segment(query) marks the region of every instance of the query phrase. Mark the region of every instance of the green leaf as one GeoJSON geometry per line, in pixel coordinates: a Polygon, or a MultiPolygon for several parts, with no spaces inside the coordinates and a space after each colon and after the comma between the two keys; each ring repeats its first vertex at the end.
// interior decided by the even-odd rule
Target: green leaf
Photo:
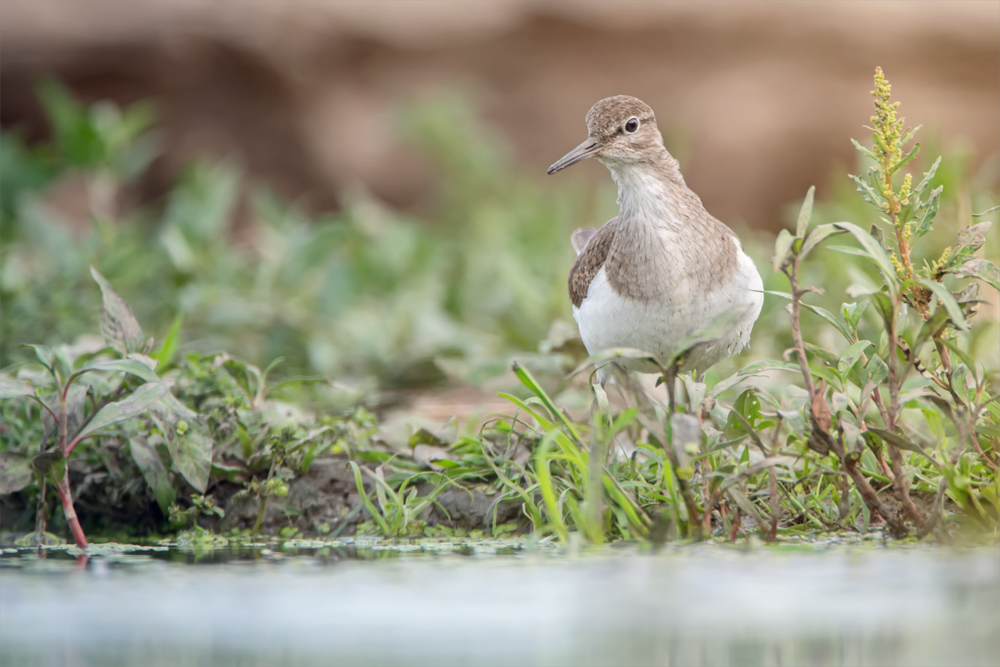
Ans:
{"type": "Polygon", "coordinates": [[[914,241],[920,238],[930,231],[939,206],[940,198],[943,186],[940,186],[931,192],[928,199],[921,208],[922,212],[916,223],[912,228],[911,234],[914,241]]]}
{"type": "Polygon", "coordinates": [[[837,227],[852,234],[860,244],[868,258],[877,265],[887,283],[891,286],[897,284],[896,271],[883,246],[865,230],[849,222],[833,223],[837,227]]]}
{"type": "Polygon", "coordinates": [[[2,400],[26,396],[31,397],[35,397],[35,391],[33,387],[26,382],[14,379],[6,380],[0,380],[0,400],[2,400]]]}
{"type": "Polygon", "coordinates": [[[100,325],[101,331],[108,345],[124,355],[134,352],[145,352],[146,343],[141,327],[127,304],[117,293],[110,284],[95,268],[90,266],[91,274],[100,287],[103,295],[103,305],[100,312],[100,325]]]}
{"type": "Polygon", "coordinates": [[[918,354],[924,345],[936,336],[946,327],[949,320],[947,311],[943,308],[936,309],[930,318],[924,321],[911,347],[914,354],[918,354]]]}
{"type": "Polygon", "coordinates": [[[894,326],[896,314],[896,308],[891,298],[883,292],[875,292],[869,295],[870,300],[874,305],[882,318],[885,325],[888,330],[892,330],[894,326]]]}
{"type": "MultiPolygon", "coordinates": [[[[846,323],[837,316],[823,308],[818,306],[814,306],[800,301],[800,306],[818,315],[836,328],[845,338],[850,343],[854,342],[852,331],[847,327],[846,323]]],[[[765,291],[765,293],[774,295],[791,300],[791,295],[787,293],[772,291],[765,291]]]]}
{"type": "Polygon", "coordinates": [[[575,427],[562,410],[559,410],[552,400],[537,381],[528,370],[515,361],[512,366],[514,372],[521,382],[535,394],[546,408],[566,429],[576,442],[582,442],[578,433],[575,427]]]}
{"type": "Polygon", "coordinates": [[[815,192],[815,186],[810,186],[806,196],[801,207],[796,226],[796,237],[803,239],[811,218],[813,208],[815,192]]]}
{"type": "Polygon", "coordinates": [[[244,391],[247,395],[248,400],[252,406],[262,382],[262,375],[260,369],[253,365],[237,359],[227,359],[223,364],[223,368],[228,372],[244,391]]]}
{"type": "Polygon", "coordinates": [[[81,384],[70,386],[67,396],[67,415],[66,417],[68,438],[72,441],[76,439],[79,431],[85,420],[86,405],[86,399],[89,392],[89,388],[81,384]]]}
{"type": "Polygon", "coordinates": [[[756,526],[763,531],[768,524],[767,519],[761,515],[756,506],[735,486],[727,488],[727,492],[742,511],[752,518],[756,526]]]}
{"type": "MultiPolygon", "coordinates": [[[[241,180],[241,172],[230,163],[222,162],[211,164],[200,162],[193,165],[182,174],[172,193],[161,223],[165,233],[174,228],[178,229],[188,248],[198,255],[201,247],[208,243],[224,242],[225,233],[232,218],[233,211],[239,200],[241,180]]],[[[196,264],[187,268],[194,269],[196,264]]]]}
{"type": "Polygon", "coordinates": [[[886,202],[883,196],[879,193],[861,178],[850,174],[856,185],[858,192],[862,194],[863,199],[867,202],[873,205],[880,210],[886,202]]]}
{"type": "Polygon", "coordinates": [[[64,383],[72,375],[72,364],[66,351],[65,346],[61,346],[52,350],[52,355],[53,367],[57,375],[64,383]]]}
{"type": "Polygon", "coordinates": [[[959,231],[958,236],[958,246],[970,249],[973,253],[977,251],[984,245],[986,236],[992,225],[991,221],[985,221],[974,225],[968,226],[959,231]]]}
{"type": "Polygon", "coordinates": [[[884,440],[894,445],[898,448],[922,454],[925,454],[923,448],[911,442],[904,437],[883,429],[877,428],[870,428],[869,431],[879,436],[884,440]]]}
{"type": "Polygon", "coordinates": [[[846,376],[863,354],[868,347],[874,347],[870,341],[862,340],[848,347],[846,351],[842,354],[838,363],[838,371],[842,376],[846,376]]]}
{"type": "Polygon", "coordinates": [[[64,474],[67,460],[62,451],[58,449],[48,451],[44,452],[34,457],[32,461],[32,466],[42,477],[47,476],[58,484],[62,484],[62,479],[64,474]]]}
{"type": "Polygon", "coordinates": [[[162,512],[167,516],[170,507],[175,499],[175,493],[167,470],[155,447],[148,442],[143,436],[133,435],[129,440],[129,447],[131,455],[153,493],[162,512]]]}
{"type": "Polygon", "coordinates": [[[211,460],[213,445],[211,437],[200,428],[196,423],[192,423],[188,430],[182,434],[175,429],[171,438],[167,438],[167,447],[170,452],[173,465],[196,490],[203,494],[206,490],[211,470],[211,460]]]}
{"type": "Polygon", "coordinates": [[[549,432],[542,439],[535,453],[534,462],[540,492],[544,501],[553,527],[562,542],[566,543],[568,536],[568,530],[560,510],[552,480],[549,466],[550,460],[549,454],[555,434],[555,432],[549,432]]]}
{"type": "Polygon", "coordinates": [[[807,342],[803,342],[804,349],[810,354],[815,357],[817,357],[831,366],[836,367],[840,359],[840,357],[820,346],[807,342]]]}
{"type": "MultiPolygon", "coordinates": [[[[913,160],[919,151],[921,146],[918,141],[911,149],[911,150],[890,168],[890,174],[893,174],[913,160]]],[[[900,146],[905,145],[905,141],[900,143],[900,146]]]]}
{"type": "Polygon", "coordinates": [[[792,250],[792,245],[796,238],[786,229],[781,229],[776,239],[774,254],[772,261],[774,272],[778,272],[788,263],[792,250]]]}
{"type": "Polygon", "coordinates": [[[917,131],[921,129],[923,125],[919,125],[905,132],[906,133],[900,141],[899,146],[904,146],[910,141],[917,131]]]}
{"type": "Polygon", "coordinates": [[[957,243],[949,255],[945,264],[939,269],[939,273],[954,273],[967,262],[974,259],[975,254],[985,242],[985,237],[991,224],[990,222],[986,222],[967,227],[959,232],[957,243]]]}
{"type": "Polygon", "coordinates": [[[25,456],[9,451],[2,451],[0,455],[0,494],[10,494],[18,492],[30,484],[33,478],[32,461],[25,456]]]}
{"type": "Polygon", "coordinates": [[[178,348],[180,340],[180,332],[183,322],[183,314],[178,314],[174,319],[166,335],[156,350],[151,353],[151,357],[157,360],[161,366],[165,367],[171,364],[178,348]]]}
{"type": "Polygon", "coordinates": [[[920,195],[924,189],[930,182],[934,176],[941,162],[941,157],[939,156],[935,161],[927,172],[925,172],[924,178],[920,181],[916,187],[912,189],[912,197],[916,197],[920,195]]]}
{"type": "Polygon", "coordinates": [[[969,373],[969,366],[964,363],[961,363],[954,367],[949,380],[952,388],[958,396],[967,402],[974,402],[974,398],[970,401],[969,389],[967,381],[969,373]]]}
{"type": "Polygon", "coordinates": [[[990,285],[995,289],[1000,290],[1000,267],[988,260],[982,259],[973,259],[966,262],[952,272],[958,275],[980,279],[990,285]]]}
{"type": "Polygon", "coordinates": [[[390,535],[391,531],[381,512],[375,507],[365,489],[359,466],[354,461],[349,461],[354,477],[358,494],[360,496],[362,503],[372,517],[373,521],[378,525],[381,532],[385,535],[390,535]]]}
{"type": "Polygon", "coordinates": [[[147,382],[156,382],[160,379],[155,372],[145,363],[137,359],[127,358],[125,359],[92,361],[74,372],[73,377],[76,377],[90,371],[123,372],[137,376],[147,382]]]}
{"type": "Polygon", "coordinates": [[[888,375],[888,367],[885,361],[877,355],[873,355],[869,360],[865,367],[865,373],[866,383],[870,382],[874,385],[879,385],[887,379],[888,375]]]}
{"type": "Polygon", "coordinates": [[[52,126],[59,152],[75,167],[92,168],[100,164],[106,156],[105,147],[86,107],[79,103],[63,85],[54,79],[46,78],[38,87],[38,97],[52,126]]]}
{"type": "Polygon", "coordinates": [[[724,430],[725,437],[730,440],[749,433],[761,418],[761,402],[754,389],[750,388],[741,393],[734,403],[724,430]],[[751,428],[747,429],[746,424],[738,418],[743,416],[751,428]]]}
{"type": "Polygon", "coordinates": [[[844,230],[837,227],[835,223],[819,225],[808,236],[799,252],[800,259],[803,259],[823,241],[831,236],[844,233],[844,230]]]}
{"type": "Polygon", "coordinates": [[[843,315],[848,327],[852,332],[856,330],[863,314],[870,303],[870,299],[865,299],[849,304],[842,304],[843,315]]]}
{"type": "Polygon", "coordinates": [[[969,326],[966,321],[961,308],[950,291],[942,284],[937,282],[925,279],[918,279],[916,282],[929,290],[935,295],[945,308],[954,326],[963,331],[969,331],[969,326]]]}
{"type": "Polygon", "coordinates": [[[869,232],[872,237],[876,239],[881,246],[886,247],[883,230],[877,223],[873,223],[870,228],[869,232]]]}
{"type": "Polygon", "coordinates": [[[211,460],[214,444],[206,426],[196,413],[191,410],[168,392],[150,405],[149,412],[163,434],[174,466],[193,487],[203,494],[207,486],[211,470],[211,460]],[[183,420],[187,425],[186,429],[177,428],[183,420]]]}
{"type": "Polygon", "coordinates": [[[975,368],[975,363],[967,353],[959,347],[957,340],[942,337],[941,342],[955,354],[961,361],[964,364],[969,368],[975,368]]]}
{"type": "Polygon", "coordinates": [[[28,344],[24,344],[23,347],[31,348],[34,352],[37,360],[46,368],[52,376],[58,383],[59,379],[55,369],[55,356],[51,348],[42,345],[28,344]]]}
{"type": "Polygon", "coordinates": [[[856,140],[855,141],[852,137],[851,141],[858,151],[873,161],[878,163],[878,160],[874,154],[871,150],[865,147],[856,140]]]}
{"type": "Polygon", "coordinates": [[[126,398],[109,404],[103,407],[75,437],[72,445],[104,428],[139,415],[146,411],[151,405],[169,393],[169,388],[161,382],[147,382],[126,398]]]}

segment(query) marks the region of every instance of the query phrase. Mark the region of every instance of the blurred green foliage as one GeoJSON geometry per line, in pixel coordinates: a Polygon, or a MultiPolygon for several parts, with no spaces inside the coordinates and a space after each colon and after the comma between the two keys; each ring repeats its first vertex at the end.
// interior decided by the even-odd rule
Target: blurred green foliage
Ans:
{"type": "MultiPolygon", "coordinates": [[[[588,202],[572,186],[551,194],[540,181],[516,175],[504,157],[500,142],[480,132],[469,107],[452,98],[410,108],[400,114],[400,129],[439,172],[441,186],[424,220],[386,209],[361,192],[344,192],[344,211],[311,219],[264,189],[249,190],[237,165],[197,163],[188,168],[162,203],[135,210],[116,211],[120,194],[155,154],[155,135],[145,130],[152,115],[144,104],[120,112],[106,104],[84,109],[52,81],[41,88],[55,133],[51,143],[27,148],[13,132],[2,136],[2,203],[3,269],[0,273],[3,341],[63,342],[92,331],[96,301],[85,267],[93,264],[116,286],[150,330],[162,334],[177,316],[184,318],[182,350],[225,349],[262,365],[278,356],[284,357],[283,374],[376,375],[389,384],[429,384],[443,379],[433,361],[442,356],[484,361],[512,350],[535,350],[554,319],[569,316],[563,284],[574,255],[567,240],[588,202]],[[83,188],[87,207],[66,215],[51,200],[60,187],[83,188]],[[249,221],[237,231],[234,219],[242,201],[250,209],[249,221]]],[[[23,357],[13,344],[0,350],[4,367],[23,357]]]]}
{"type": "MultiPolygon", "coordinates": [[[[157,340],[148,368],[198,419],[197,431],[211,439],[211,478],[191,485],[184,454],[169,450],[164,429],[143,414],[81,444],[69,472],[85,482],[75,492],[92,510],[80,515],[153,531],[219,514],[234,487],[260,504],[280,503],[319,456],[350,460],[366,517],[358,529],[395,535],[440,529],[427,524],[426,511],[448,488],[484,488],[494,502],[494,533],[530,526],[538,535],[665,538],[708,532],[727,536],[780,523],[781,535],[868,528],[872,516],[856,490],[841,485],[837,459],[809,450],[809,397],[785,352],[794,345],[784,299],[768,294],[748,352],[712,367],[700,384],[686,377],[675,423],[660,399],[622,379],[623,407],[610,404],[603,391],[565,377],[580,355],[554,353],[565,337],[552,322],[570,319],[564,281],[574,256],[568,241],[572,228],[602,223],[597,210],[614,200],[612,189],[596,192],[514,171],[499,140],[483,129],[461,97],[446,97],[401,111],[398,129],[439,172],[439,188],[420,217],[389,210],[361,192],[345,192],[340,213],[311,218],[263,188],[249,188],[236,164],[199,162],[189,167],[162,202],[135,209],[121,209],[127,189],[156,156],[157,144],[149,107],[81,106],[53,82],[40,90],[54,130],[52,142],[28,147],[14,131],[0,134],[0,360],[6,376],[42,389],[46,381],[21,343],[46,343],[74,370],[110,352],[95,336],[101,299],[86,267],[95,265],[157,340]],[[535,362],[536,376],[519,365],[513,416],[499,416],[478,432],[412,435],[409,448],[395,449],[377,437],[373,415],[348,407],[329,381],[375,377],[385,386],[428,386],[449,379],[477,383],[508,372],[510,356],[535,362]],[[499,501],[524,503],[517,522],[497,521],[495,511],[499,501]],[[573,421],[563,408],[575,400],[576,408],[593,401],[589,419],[573,421]],[[76,188],[85,203],[76,209],[61,208],[62,192],[76,188]],[[132,441],[151,444],[156,457],[136,455],[132,441]],[[273,382],[306,374],[328,380],[273,382]],[[429,460],[415,449],[429,443],[435,453],[429,460]],[[259,370],[280,356],[284,360],[271,372],[259,370]]],[[[969,452],[944,411],[914,396],[930,384],[917,375],[905,383],[899,430],[943,456],[952,456],[953,501],[990,519],[1000,506],[996,472],[969,452]]],[[[947,151],[928,188],[942,187],[935,225],[910,254],[915,267],[936,261],[976,213],[1000,204],[996,160],[973,172],[966,153],[947,151]]],[[[799,268],[799,284],[821,288],[802,300],[836,314],[884,284],[878,268],[857,255],[831,251],[824,243],[799,268]]],[[[830,406],[838,420],[850,415],[857,348],[815,311],[803,310],[800,326],[814,374],[831,380],[830,406]]],[[[27,462],[54,443],[37,407],[23,396],[4,401],[0,445],[6,484],[37,500],[27,462]]],[[[995,293],[984,284],[974,326],[954,338],[996,394],[1000,352],[995,293]]],[[[840,169],[832,169],[832,195],[813,206],[813,229],[844,220],[866,229],[880,220],[840,169]]],[[[788,291],[786,276],[770,271],[775,235],[738,229],[770,292],[788,291]]],[[[943,473],[928,458],[906,450],[907,471],[917,498],[933,498],[943,473]]],[[[91,399],[146,386],[122,370],[88,372],[91,399]]],[[[856,311],[857,336],[885,356],[885,329],[874,307],[856,311]]],[[[860,448],[856,463],[883,496],[889,486],[875,448],[860,448]]],[[[1000,447],[1000,415],[995,401],[976,426],[988,455],[1000,447]]],[[[985,258],[1000,262],[999,226],[985,238],[985,258]]],[[[94,418],[96,407],[80,404],[82,418],[94,418]]],[[[317,528],[304,519],[289,530],[317,528]]],[[[301,508],[285,503],[290,520],[301,508]]],[[[788,211],[794,229],[797,204],[788,211]]]]}

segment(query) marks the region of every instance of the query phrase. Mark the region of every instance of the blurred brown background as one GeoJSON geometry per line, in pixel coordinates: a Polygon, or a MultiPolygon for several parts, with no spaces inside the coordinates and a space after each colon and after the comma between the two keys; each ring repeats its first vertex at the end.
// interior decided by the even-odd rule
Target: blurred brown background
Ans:
{"type": "MultiPolygon", "coordinates": [[[[5,0],[0,6],[0,123],[19,127],[31,138],[48,132],[33,90],[40,76],[54,74],[87,101],[153,99],[158,107],[167,150],[142,186],[148,198],[167,190],[178,170],[195,155],[235,156],[255,178],[268,181],[285,197],[305,197],[313,209],[336,208],[342,188],[358,182],[394,207],[418,207],[433,175],[393,132],[393,108],[408,101],[458,87],[470,93],[487,124],[511,141],[517,163],[543,180],[546,167],[585,137],[584,115],[593,101],[622,92],[640,97],[654,108],[670,149],[680,157],[688,181],[718,218],[772,228],[780,224],[782,207],[816,183],[821,197],[835,165],[854,166],[854,151],[846,137],[863,139],[871,108],[872,70],[882,65],[904,104],[900,113],[922,123],[946,145],[963,137],[978,164],[1000,152],[1000,2],[645,2],[573,3],[534,1],[480,2],[214,2],[207,0],[154,0],[115,2],[99,0],[5,0]]],[[[599,164],[579,168],[586,179],[608,179],[599,164]]]]}

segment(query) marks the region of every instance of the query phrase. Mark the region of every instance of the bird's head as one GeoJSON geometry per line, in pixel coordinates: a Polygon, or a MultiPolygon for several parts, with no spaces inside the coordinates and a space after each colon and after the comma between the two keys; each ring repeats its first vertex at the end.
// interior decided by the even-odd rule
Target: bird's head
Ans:
{"type": "Polygon", "coordinates": [[[630,96],[620,95],[601,100],[592,107],[587,115],[588,136],[586,140],[551,166],[547,173],[551,174],[593,156],[613,170],[628,165],[654,161],[663,154],[663,143],[652,109],[640,100],[630,96]]]}

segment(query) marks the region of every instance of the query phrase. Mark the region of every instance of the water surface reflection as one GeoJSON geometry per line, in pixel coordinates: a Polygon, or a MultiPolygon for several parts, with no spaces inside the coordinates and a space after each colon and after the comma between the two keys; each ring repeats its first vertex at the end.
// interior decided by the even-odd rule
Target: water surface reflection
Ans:
{"type": "Polygon", "coordinates": [[[104,550],[80,569],[70,556],[50,551],[44,560],[31,552],[4,553],[0,570],[0,656],[4,665],[277,665],[502,665],[995,665],[1000,655],[1000,556],[995,550],[959,551],[841,547],[816,554],[766,549],[750,552],[708,545],[668,550],[655,556],[627,546],[568,556],[551,549],[519,550],[515,543],[495,545],[379,545],[343,543],[295,548],[104,550]]]}

